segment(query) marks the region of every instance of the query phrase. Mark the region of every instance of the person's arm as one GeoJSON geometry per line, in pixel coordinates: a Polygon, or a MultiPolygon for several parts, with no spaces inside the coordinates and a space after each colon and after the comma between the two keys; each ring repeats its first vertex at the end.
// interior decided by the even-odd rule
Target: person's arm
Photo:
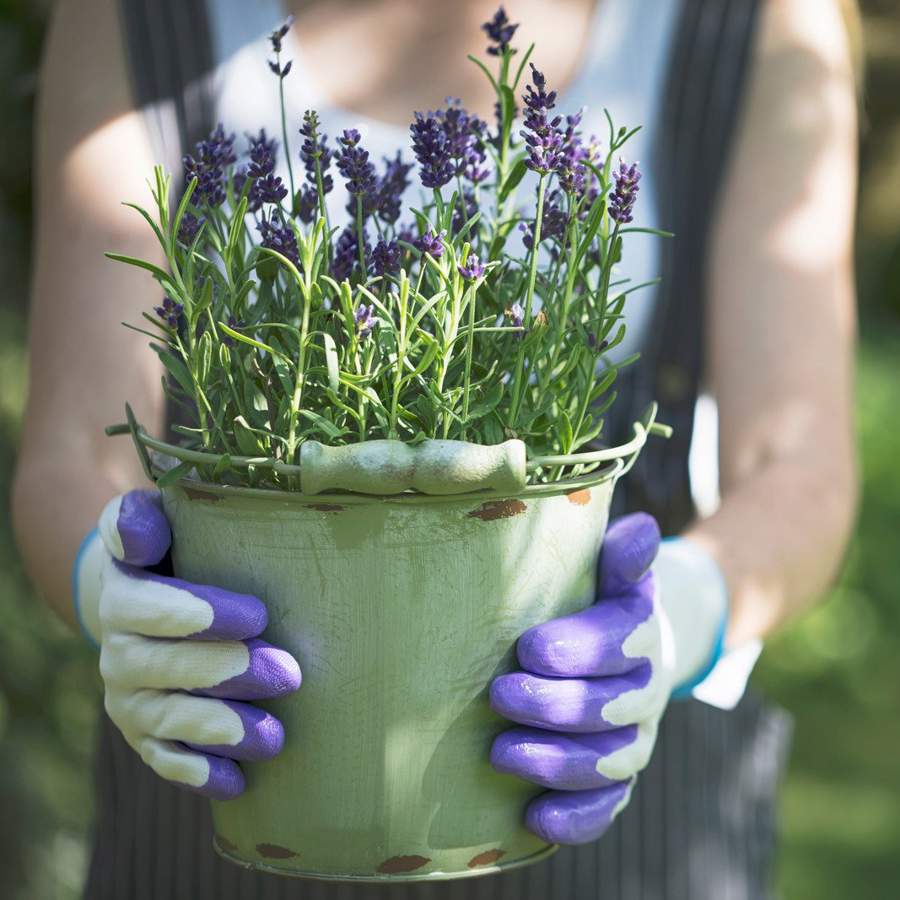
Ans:
{"type": "Polygon", "coordinates": [[[708,333],[710,387],[719,404],[721,505],[715,515],[693,524],[686,533],[716,559],[727,581],[731,609],[726,643],[732,646],[767,635],[822,594],[837,574],[853,524],[858,490],[852,420],[853,355],[855,328],[852,246],[856,183],[856,100],[847,39],[836,0],[793,0],[767,3],[761,22],[753,76],[717,223],[711,263],[708,333]]]}
{"type": "Polygon", "coordinates": [[[104,426],[121,420],[126,399],[149,429],[159,430],[163,419],[161,367],[141,336],[122,327],[121,321],[136,322],[160,300],[158,288],[125,266],[105,259],[103,251],[112,249],[160,263],[160,250],[144,221],[121,201],[149,202],[147,180],[154,162],[140,114],[133,109],[114,0],[63,0],[56,8],[46,40],[37,121],[35,254],[29,333],[30,387],[13,496],[13,516],[18,541],[28,572],[42,597],[66,620],[73,621],[69,578],[77,548],[109,498],[145,482],[130,440],[105,438],[104,426]]]}

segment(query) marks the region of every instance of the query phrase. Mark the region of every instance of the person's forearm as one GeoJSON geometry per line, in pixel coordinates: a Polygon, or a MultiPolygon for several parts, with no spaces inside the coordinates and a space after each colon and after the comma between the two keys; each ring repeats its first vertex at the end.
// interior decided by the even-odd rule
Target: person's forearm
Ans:
{"type": "Polygon", "coordinates": [[[816,461],[784,458],[773,460],[724,492],[720,509],[710,517],[694,522],[684,534],[697,542],[718,562],[728,585],[731,607],[726,645],[735,647],[750,639],[765,637],[824,593],[839,572],[854,521],[857,498],[856,474],[851,460],[816,465],[816,461]]]}
{"type": "Polygon", "coordinates": [[[40,597],[68,624],[78,627],[72,601],[71,580],[72,565],[82,541],[96,524],[99,513],[110,497],[142,484],[138,471],[131,467],[76,465],[74,460],[62,461],[49,457],[20,462],[13,487],[13,520],[16,537],[27,573],[40,597]]]}

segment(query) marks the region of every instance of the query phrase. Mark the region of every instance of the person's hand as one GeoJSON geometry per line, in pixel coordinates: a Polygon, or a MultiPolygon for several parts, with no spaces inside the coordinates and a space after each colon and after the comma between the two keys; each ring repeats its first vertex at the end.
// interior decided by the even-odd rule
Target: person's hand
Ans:
{"type": "Polygon", "coordinates": [[[245,780],[236,760],[267,760],[280,753],[284,739],[283,727],[275,717],[245,701],[277,697],[298,689],[302,677],[297,663],[291,655],[257,638],[267,625],[266,607],[255,597],[152,573],[144,568],[160,562],[167,552],[172,538],[157,492],[142,489],[113,499],[103,511],[98,529],[85,542],[74,567],[73,588],[80,619],[90,637],[100,646],[100,670],[105,688],[105,706],[109,716],[144,762],[165,779],[214,799],[229,799],[242,792],[245,780]]]}
{"type": "MultiPolygon", "coordinates": [[[[522,670],[497,677],[490,687],[492,709],[521,726],[500,734],[492,745],[491,762],[497,771],[514,774],[551,790],[532,801],[526,812],[526,826],[549,843],[578,844],[599,838],[629,801],[636,774],[646,766],[653,751],[659,723],[675,684],[685,690],[718,659],[727,605],[727,594],[708,604],[708,613],[684,600],[685,591],[672,581],[676,618],[664,601],[665,587],[650,569],[661,543],[656,519],[638,512],[616,520],[608,528],[601,553],[596,603],[586,610],[536,626],[520,637],[516,650],[522,670]]],[[[688,588],[687,596],[696,598],[704,592],[688,588]]]]}

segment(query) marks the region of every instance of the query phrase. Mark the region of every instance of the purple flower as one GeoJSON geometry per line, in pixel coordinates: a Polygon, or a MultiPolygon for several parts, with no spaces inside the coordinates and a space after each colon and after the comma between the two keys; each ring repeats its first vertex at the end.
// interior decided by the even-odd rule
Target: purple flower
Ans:
{"type": "Polygon", "coordinates": [[[281,179],[274,174],[277,143],[276,139],[267,139],[265,130],[261,129],[257,137],[250,137],[250,163],[247,169],[247,176],[254,179],[248,198],[250,210],[256,212],[266,203],[279,203],[287,196],[288,192],[281,179]]]}
{"type": "Polygon", "coordinates": [[[205,218],[199,218],[190,211],[186,211],[180,223],[178,233],[178,238],[179,242],[186,246],[190,246],[193,242],[205,222],[205,218]]]}
{"type": "Polygon", "coordinates": [[[284,79],[289,73],[292,67],[292,61],[289,61],[282,67],[279,62],[270,60],[268,63],[270,70],[281,79],[284,79]]]}
{"type": "MultiPolygon", "coordinates": [[[[505,310],[505,316],[509,321],[510,325],[517,328],[522,328],[524,321],[524,309],[517,301],[510,307],[505,310]]],[[[523,336],[521,332],[515,336],[519,339],[523,336]]]]}
{"type": "Polygon", "coordinates": [[[296,208],[296,214],[304,224],[311,224],[315,219],[319,209],[318,194],[317,190],[309,185],[303,185],[298,193],[299,195],[296,208]]]}
{"type": "Polygon", "coordinates": [[[633,220],[633,208],[639,188],[639,183],[641,176],[637,162],[629,166],[621,159],[619,168],[614,174],[614,189],[610,197],[608,209],[610,217],[618,224],[627,224],[633,220]]]}
{"type": "Polygon", "coordinates": [[[545,76],[531,64],[533,84],[527,86],[524,98],[525,107],[524,128],[521,133],[529,149],[526,166],[541,175],[547,175],[558,167],[559,155],[563,142],[563,136],[559,133],[560,115],[548,120],[548,112],[554,108],[556,99],[556,91],[547,92],[545,76]]]}
{"type": "Polygon", "coordinates": [[[161,306],[153,308],[156,315],[167,324],[170,328],[176,328],[183,313],[184,308],[182,304],[176,302],[171,298],[166,296],[161,306]]]}
{"type": "Polygon", "coordinates": [[[274,52],[279,54],[282,50],[282,41],[290,29],[294,21],[294,16],[292,15],[285,20],[284,24],[270,34],[269,38],[274,52]]]}
{"type": "Polygon", "coordinates": [[[322,179],[322,188],[325,195],[333,189],[333,178],[326,172],[330,167],[333,153],[327,146],[327,138],[319,132],[320,124],[318,114],[313,110],[307,110],[303,117],[303,124],[299,131],[304,138],[300,151],[300,156],[305,168],[307,181],[317,189],[316,165],[318,161],[322,179]]]}
{"type": "MultiPolygon", "coordinates": [[[[559,196],[558,191],[553,191],[548,196],[541,223],[541,242],[548,240],[562,240],[568,223],[568,215],[557,203],[559,196]]],[[[523,235],[523,244],[529,250],[533,249],[534,223],[520,223],[519,228],[523,235]]]]}
{"type": "MultiPolygon", "coordinates": [[[[359,254],[356,228],[349,224],[341,233],[336,241],[331,272],[333,277],[339,282],[348,279],[359,270],[359,254]]],[[[366,233],[364,233],[364,255],[367,266],[371,254],[366,233]]],[[[366,272],[362,272],[360,277],[365,277],[366,272]]]]}
{"type": "Polygon", "coordinates": [[[232,183],[235,194],[240,196],[246,183],[248,175],[248,166],[242,166],[239,168],[234,170],[232,177],[232,183]]]}
{"type": "Polygon", "coordinates": [[[237,161],[233,147],[235,134],[226,136],[221,122],[206,140],[200,142],[196,145],[194,155],[186,155],[182,158],[186,181],[197,178],[197,184],[192,199],[199,205],[205,203],[212,207],[221,205],[225,199],[225,168],[237,161]]]}
{"type": "Polygon", "coordinates": [[[449,182],[454,175],[455,170],[451,160],[451,149],[446,131],[438,117],[432,114],[426,116],[416,111],[414,121],[410,127],[413,151],[420,165],[420,180],[426,188],[438,189],[449,182]]]}
{"type": "Polygon", "coordinates": [[[355,214],[356,208],[355,199],[362,199],[364,209],[375,207],[376,178],[375,169],[369,158],[369,153],[359,146],[360,134],[355,128],[344,131],[338,142],[342,148],[338,156],[337,167],[346,182],[347,189],[351,196],[351,202],[348,206],[348,211],[355,214]]]}
{"type": "Polygon", "coordinates": [[[398,272],[400,268],[402,251],[397,241],[385,241],[381,239],[376,245],[372,253],[372,263],[375,274],[383,276],[398,272]]]}
{"type": "Polygon", "coordinates": [[[363,303],[357,307],[354,313],[354,319],[356,326],[357,335],[360,339],[364,339],[370,335],[377,321],[374,314],[375,310],[374,304],[367,305],[363,303]]]}
{"type": "Polygon", "coordinates": [[[377,214],[381,220],[389,224],[394,224],[400,216],[401,210],[401,199],[410,183],[409,174],[414,164],[404,162],[399,149],[394,159],[384,158],[385,167],[384,174],[378,179],[376,193],[377,214]]]}
{"type": "Polygon", "coordinates": [[[427,232],[417,239],[414,243],[417,249],[423,253],[428,253],[435,259],[440,259],[444,251],[443,240],[446,235],[446,231],[442,230],[436,234],[431,231],[427,232]]]}
{"type": "Polygon", "coordinates": [[[478,256],[470,253],[468,257],[466,265],[459,266],[459,272],[465,279],[474,281],[482,277],[485,272],[485,266],[479,260],[478,256]]]}
{"type": "Polygon", "coordinates": [[[299,253],[296,236],[290,225],[276,219],[274,213],[270,219],[263,213],[258,224],[257,228],[261,235],[261,246],[275,251],[289,259],[296,266],[300,266],[299,253]]]}
{"type": "Polygon", "coordinates": [[[562,147],[557,160],[557,171],[560,185],[564,193],[571,195],[580,195],[584,192],[586,168],[584,163],[590,156],[588,149],[583,146],[578,128],[583,114],[582,110],[577,113],[566,117],[566,127],[563,137],[562,147]]]}
{"type": "Polygon", "coordinates": [[[488,54],[496,56],[502,55],[511,41],[518,26],[509,22],[502,4],[497,10],[492,19],[482,24],[482,29],[494,44],[487,47],[488,54]]]}
{"type": "Polygon", "coordinates": [[[486,179],[490,173],[485,165],[486,153],[483,144],[487,128],[486,123],[474,115],[470,114],[460,105],[460,101],[448,98],[446,109],[434,114],[443,126],[447,141],[449,155],[455,165],[453,174],[465,177],[476,184],[486,179]]]}

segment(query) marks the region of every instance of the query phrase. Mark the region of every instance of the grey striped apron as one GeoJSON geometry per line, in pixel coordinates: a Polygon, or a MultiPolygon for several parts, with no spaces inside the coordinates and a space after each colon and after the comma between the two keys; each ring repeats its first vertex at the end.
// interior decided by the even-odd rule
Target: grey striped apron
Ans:
{"type": "MultiPolygon", "coordinates": [[[[104,715],[96,766],[97,801],[95,844],[84,896],[92,900],[374,900],[700,900],[753,900],[768,897],[775,833],[775,796],[790,737],[790,719],[750,692],[733,712],[724,712],[693,701],[673,703],[665,713],[654,758],[640,778],[630,804],[600,842],[562,850],[543,863],[507,873],[454,882],[380,887],[296,880],[248,872],[218,858],[211,847],[212,829],[207,801],[161,782],[137,757],[104,715]]],[[[704,273],[707,239],[738,113],[760,0],[684,0],[673,48],[657,157],[662,221],[680,236],[664,248],[660,313],[640,365],[624,373],[616,406],[622,418],[609,421],[610,439],[619,439],[632,412],[654,397],[660,401],[662,420],[677,426],[673,440],[649,444],[632,474],[617,489],[616,512],[644,508],[658,517],[666,533],[677,533],[693,516],[687,467],[694,407],[702,375],[704,273]]],[[[211,60],[204,0],[119,0],[137,101],[142,107],[170,97],[172,156],[208,131],[210,108],[203,82],[211,60]]]]}

